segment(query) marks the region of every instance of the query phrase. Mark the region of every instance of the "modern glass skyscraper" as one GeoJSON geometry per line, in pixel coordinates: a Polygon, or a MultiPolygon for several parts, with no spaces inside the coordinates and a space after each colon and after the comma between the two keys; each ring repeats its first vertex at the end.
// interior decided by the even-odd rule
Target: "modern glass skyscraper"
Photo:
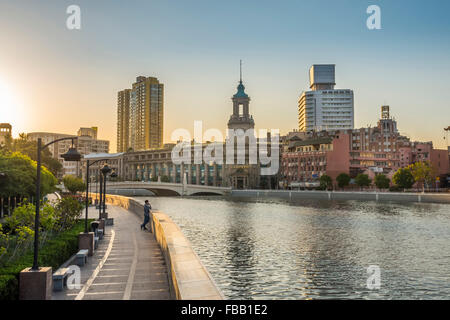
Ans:
{"type": "Polygon", "coordinates": [[[118,145],[117,152],[124,152],[131,148],[133,151],[147,150],[163,147],[163,94],[164,88],[163,84],[159,82],[157,78],[149,77],[139,76],[133,84],[131,89],[122,90],[118,94],[118,145]]]}
{"type": "Polygon", "coordinates": [[[353,91],[348,89],[335,89],[335,65],[313,65],[310,69],[310,87],[311,91],[303,91],[299,99],[298,105],[299,131],[313,131],[330,130],[353,129],[354,125],[354,106],[353,91]]]}

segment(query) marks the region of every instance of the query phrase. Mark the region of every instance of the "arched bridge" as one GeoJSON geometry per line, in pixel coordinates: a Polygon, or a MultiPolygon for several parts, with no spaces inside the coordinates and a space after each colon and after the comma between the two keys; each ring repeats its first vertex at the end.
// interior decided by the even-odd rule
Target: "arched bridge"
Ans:
{"type": "MultiPolygon", "coordinates": [[[[152,182],[126,181],[124,182],[107,182],[106,190],[109,191],[123,189],[144,189],[152,192],[158,196],[177,196],[206,195],[227,195],[231,193],[231,188],[200,185],[174,183],[152,182]]],[[[91,185],[91,190],[96,187],[94,182],[91,185]]]]}

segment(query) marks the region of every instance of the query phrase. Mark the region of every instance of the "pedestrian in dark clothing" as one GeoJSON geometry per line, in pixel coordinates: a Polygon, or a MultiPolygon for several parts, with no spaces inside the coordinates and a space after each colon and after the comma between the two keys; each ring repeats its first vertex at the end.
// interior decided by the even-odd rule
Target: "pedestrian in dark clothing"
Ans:
{"type": "Polygon", "coordinates": [[[149,230],[146,228],[146,224],[148,224],[150,220],[150,210],[152,209],[150,204],[148,200],[145,200],[144,209],[144,221],[142,225],[141,226],[141,230],[149,230]]]}

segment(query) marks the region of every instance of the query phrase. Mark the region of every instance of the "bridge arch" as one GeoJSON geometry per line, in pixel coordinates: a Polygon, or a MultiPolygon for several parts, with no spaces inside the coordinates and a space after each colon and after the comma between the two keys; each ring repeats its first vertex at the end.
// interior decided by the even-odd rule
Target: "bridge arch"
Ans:
{"type": "Polygon", "coordinates": [[[221,193],[212,191],[208,191],[208,192],[203,191],[201,192],[194,192],[188,195],[191,196],[211,196],[215,195],[219,196],[223,195],[221,193]]]}
{"type": "Polygon", "coordinates": [[[177,191],[170,189],[155,188],[151,187],[153,188],[141,188],[152,192],[157,196],[180,196],[180,192],[179,194],[177,191]]]}

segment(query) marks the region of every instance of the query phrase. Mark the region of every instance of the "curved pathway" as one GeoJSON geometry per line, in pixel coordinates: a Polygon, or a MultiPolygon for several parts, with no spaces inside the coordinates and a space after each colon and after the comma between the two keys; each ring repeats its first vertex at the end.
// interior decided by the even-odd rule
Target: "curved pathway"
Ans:
{"type": "MultiPolygon", "coordinates": [[[[108,205],[107,211],[110,217],[114,219],[114,226],[106,226],[106,234],[92,257],[88,257],[88,263],[81,270],[81,285],[79,289],[66,289],[60,292],[53,292],[53,300],[67,299],[86,300],[137,300],[170,299],[170,294],[166,264],[158,244],[150,232],[140,230],[141,221],[137,215],[120,207],[108,205]]],[[[98,217],[98,211],[91,207],[89,211],[90,218],[98,217]]]]}

